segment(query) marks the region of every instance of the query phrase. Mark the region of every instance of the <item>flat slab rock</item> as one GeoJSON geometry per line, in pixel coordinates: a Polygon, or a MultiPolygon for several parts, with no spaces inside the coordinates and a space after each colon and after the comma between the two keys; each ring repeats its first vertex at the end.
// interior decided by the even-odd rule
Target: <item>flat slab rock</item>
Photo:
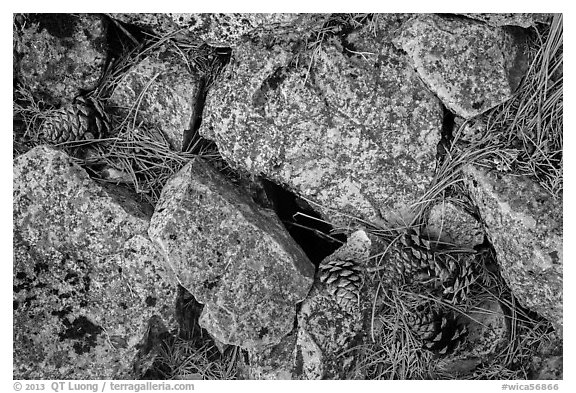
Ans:
{"type": "Polygon", "coordinates": [[[497,261],[501,268],[501,274],[521,304],[551,321],[558,331],[562,332],[563,288],[563,223],[562,202],[555,200],[542,188],[538,184],[527,178],[488,172],[469,165],[466,169],[468,186],[481,215],[487,226],[486,230],[497,253],[497,261]]]}
{"type": "Polygon", "coordinates": [[[276,344],[292,329],[296,312],[296,304],[303,300],[311,286],[314,272],[313,266],[299,246],[290,238],[274,212],[261,209],[249,198],[237,190],[217,171],[199,160],[190,162],[166,184],[151,221],[149,235],[163,251],[170,269],[174,271],[179,281],[204,307],[199,323],[221,343],[238,345],[244,348],[261,348],[276,344]]]}
{"type": "Polygon", "coordinates": [[[145,234],[148,223],[147,215],[134,209],[122,194],[115,195],[91,181],[86,173],[65,154],[49,147],[40,146],[14,160],[14,264],[13,268],[14,366],[14,379],[136,379],[144,372],[152,347],[147,333],[154,319],[166,330],[174,327],[173,306],[175,291],[158,261],[162,257],[145,234]]]}
{"type": "Polygon", "coordinates": [[[510,98],[518,86],[528,66],[528,60],[525,50],[525,32],[520,29],[493,27],[471,19],[438,16],[433,14],[420,14],[404,24],[396,41],[397,45],[408,54],[421,78],[452,112],[467,119],[478,115],[510,98]]]}
{"type": "Polygon", "coordinates": [[[182,151],[190,138],[187,134],[191,127],[191,121],[197,109],[196,101],[202,88],[200,77],[189,70],[181,57],[177,54],[167,50],[160,50],[151,54],[134,66],[119,80],[111,97],[110,102],[111,106],[115,106],[120,114],[124,116],[129,116],[129,121],[133,121],[133,118],[137,112],[137,123],[143,121],[148,127],[155,127],[162,132],[171,147],[177,151],[182,151]]]}
{"type": "Polygon", "coordinates": [[[347,222],[348,218],[339,213],[350,214],[365,219],[387,218],[394,213],[406,210],[421,195],[432,178],[435,165],[436,148],[440,138],[442,111],[440,103],[425,87],[404,55],[392,45],[389,31],[395,22],[380,18],[377,37],[367,27],[347,35],[347,41],[356,48],[354,53],[349,53],[335,37],[327,37],[315,51],[302,51],[301,35],[258,30],[238,44],[230,64],[222,78],[215,82],[208,94],[200,134],[215,141],[221,154],[235,166],[286,185],[293,191],[319,205],[315,207],[332,222],[347,222]]]}
{"type": "Polygon", "coordinates": [[[89,90],[95,87],[103,73],[107,57],[107,23],[101,15],[89,14],[24,14],[28,20],[22,29],[14,32],[15,75],[37,95],[49,103],[56,105],[62,105],[70,101],[83,90],[89,90]]]}

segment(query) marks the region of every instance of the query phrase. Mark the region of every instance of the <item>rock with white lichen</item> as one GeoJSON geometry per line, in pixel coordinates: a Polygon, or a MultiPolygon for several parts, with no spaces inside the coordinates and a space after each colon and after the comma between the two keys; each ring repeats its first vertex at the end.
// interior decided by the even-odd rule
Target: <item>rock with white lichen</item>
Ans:
{"type": "Polygon", "coordinates": [[[229,183],[223,175],[200,160],[193,160],[172,177],[164,188],[152,219],[149,234],[163,251],[169,268],[175,272],[180,284],[190,292],[204,307],[199,323],[217,340],[225,344],[237,345],[247,349],[259,349],[276,344],[292,330],[297,304],[304,299],[312,284],[314,268],[302,250],[287,233],[275,213],[258,207],[252,200],[229,183]]]}
{"type": "Polygon", "coordinates": [[[200,134],[215,141],[222,156],[234,166],[283,184],[296,193],[312,201],[323,216],[333,222],[347,223],[350,218],[342,213],[366,219],[391,218],[403,215],[424,192],[433,175],[442,119],[442,108],[437,98],[428,91],[404,55],[391,44],[391,31],[399,24],[395,17],[377,19],[376,35],[370,28],[359,28],[342,37],[327,35],[315,50],[305,50],[303,36],[260,30],[239,42],[232,59],[222,78],[215,82],[208,94],[200,134]]]}
{"type": "Polygon", "coordinates": [[[138,379],[152,363],[160,334],[165,334],[175,326],[172,304],[176,294],[169,275],[158,261],[162,258],[146,235],[150,213],[140,208],[137,202],[118,190],[103,188],[90,179],[85,171],[75,164],[66,154],[49,147],[39,146],[14,160],[14,263],[13,267],[14,339],[14,379],[138,379]],[[150,335],[151,330],[158,331],[157,335],[150,335]]]}
{"type": "Polygon", "coordinates": [[[465,171],[468,186],[472,197],[486,226],[486,232],[495,249],[502,276],[516,297],[522,305],[550,320],[558,331],[562,332],[563,320],[563,224],[562,201],[555,200],[537,183],[526,177],[521,177],[486,171],[478,167],[468,166],[465,171]]]}
{"type": "Polygon", "coordinates": [[[74,97],[83,91],[95,88],[104,71],[107,58],[108,45],[106,40],[107,24],[102,15],[88,14],[23,14],[16,17],[21,26],[14,33],[14,58],[15,76],[39,97],[51,104],[58,105],[71,102],[74,97]]]}
{"type": "Polygon", "coordinates": [[[467,119],[478,115],[510,98],[519,85],[529,65],[526,49],[526,33],[521,29],[493,27],[475,20],[426,14],[416,16],[403,25],[396,41],[397,46],[409,55],[416,70],[429,89],[439,97],[447,108],[456,114],[467,119]]]}

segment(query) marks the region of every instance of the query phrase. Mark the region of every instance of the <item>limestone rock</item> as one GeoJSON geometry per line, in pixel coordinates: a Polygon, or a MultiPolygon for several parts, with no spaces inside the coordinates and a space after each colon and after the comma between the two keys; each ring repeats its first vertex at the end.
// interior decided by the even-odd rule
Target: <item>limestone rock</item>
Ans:
{"type": "Polygon", "coordinates": [[[471,215],[462,208],[450,202],[443,202],[432,207],[429,214],[428,220],[427,231],[440,239],[444,238],[458,246],[471,249],[478,245],[482,244],[484,240],[484,232],[481,224],[471,215]]]}
{"type": "Polygon", "coordinates": [[[482,21],[490,25],[499,27],[500,26],[519,26],[525,28],[533,27],[538,23],[546,23],[550,18],[551,14],[539,13],[464,13],[463,15],[470,18],[482,21]]]}
{"type": "Polygon", "coordinates": [[[314,15],[304,14],[275,13],[271,14],[255,13],[210,13],[199,14],[189,13],[152,13],[130,14],[115,13],[109,15],[118,20],[153,30],[160,34],[172,33],[177,31],[181,34],[214,46],[235,46],[242,36],[261,26],[270,26],[281,27],[287,25],[292,25],[304,31],[310,22],[314,20],[314,15]]]}
{"type": "Polygon", "coordinates": [[[479,207],[482,218],[486,224],[486,230],[495,249],[502,276],[516,297],[524,306],[550,320],[558,330],[562,329],[562,315],[563,303],[562,289],[563,253],[562,202],[555,200],[535,182],[528,178],[489,172],[469,165],[465,170],[468,186],[475,203],[479,207]]]}
{"type": "Polygon", "coordinates": [[[442,112],[439,101],[428,91],[401,52],[392,46],[386,18],[381,18],[376,37],[368,27],[350,33],[346,39],[355,50],[353,54],[345,49],[339,39],[327,37],[315,51],[303,51],[302,37],[294,34],[260,30],[243,39],[236,49],[231,63],[208,93],[200,134],[215,141],[223,157],[235,166],[285,185],[294,192],[312,201],[323,216],[333,222],[346,223],[350,219],[340,213],[350,214],[366,219],[388,218],[405,210],[422,194],[433,175],[437,144],[440,138],[442,112]]]}
{"type": "Polygon", "coordinates": [[[423,80],[451,111],[467,119],[478,115],[510,98],[518,86],[528,66],[528,60],[525,50],[525,34],[522,30],[493,27],[468,19],[444,17],[431,14],[421,14],[404,24],[396,41],[397,46],[405,51],[411,58],[415,68],[423,80]]]}
{"type": "Polygon", "coordinates": [[[189,163],[168,182],[164,188],[152,219],[149,234],[165,253],[169,268],[174,270],[181,285],[191,293],[197,301],[205,305],[200,320],[200,325],[218,340],[225,344],[238,345],[246,349],[259,349],[276,344],[292,329],[296,310],[296,304],[304,299],[312,283],[313,267],[304,253],[285,231],[274,212],[261,209],[247,196],[239,192],[218,172],[198,159],[189,163]]]}
{"type": "Polygon", "coordinates": [[[107,54],[107,48],[106,37],[107,25],[102,16],[90,14],[24,14],[27,21],[23,27],[14,31],[14,45],[16,76],[36,94],[49,103],[56,105],[68,103],[83,90],[89,90],[95,87],[104,70],[107,54]]]}
{"type": "Polygon", "coordinates": [[[111,97],[110,103],[117,108],[118,113],[124,116],[129,116],[129,121],[133,121],[133,117],[137,113],[136,125],[143,120],[146,126],[157,128],[161,131],[173,149],[177,151],[182,151],[190,125],[192,116],[195,109],[195,101],[202,86],[199,75],[192,73],[178,54],[165,50],[160,50],[151,54],[128,71],[118,83],[111,97]]]}
{"type": "Polygon", "coordinates": [[[162,258],[145,235],[149,217],[130,196],[98,185],[65,154],[50,147],[39,146],[14,160],[14,208],[14,379],[135,379],[146,369],[145,358],[154,354],[149,332],[151,323],[165,331],[174,327],[173,314],[174,289],[169,283],[168,272],[164,272],[158,260],[162,258]]]}

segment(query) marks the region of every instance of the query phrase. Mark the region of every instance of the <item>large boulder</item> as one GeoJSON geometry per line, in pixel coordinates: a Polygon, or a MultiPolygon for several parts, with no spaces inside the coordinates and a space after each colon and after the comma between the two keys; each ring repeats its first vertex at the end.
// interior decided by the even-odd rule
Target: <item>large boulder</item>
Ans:
{"type": "Polygon", "coordinates": [[[312,201],[324,217],[334,222],[348,222],[350,214],[365,219],[389,218],[404,211],[421,196],[433,176],[437,145],[440,139],[442,112],[440,103],[425,87],[404,55],[391,44],[391,31],[396,25],[395,19],[382,17],[374,21],[377,25],[376,34],[367,27],[355,30],[344,37],[326,35],[314,50],[304,50],[305,44],[297,34],[260,30],[243,39],[235,50],[233,58],[223,77],[215,82],[207,97],[200,134],[215,141],[223,157],[233,165],[285,185],[296,193],[312,201]]]}
{"type": "Polygon", "coordinates": [[[397,45],[411,57],[413,64],[421,78],[452,112],[467,119],[475,116],[503,102],[512,96],[523,77],[528,66],[525,43],[526,35],[522,30],[493,27],[471,19],[438,16],[433,14],[420,14],[404,24],[396,41],[397,45]]]}
{"type": "Polygon", "coordinates": [[[153,325],[165,332],[174,327],[173,305],[175,290],[158,260],[162,258],[146,235],[149,214],[139,208],[138,203],[119,190],[103,188],[90,179],[85,171],[75,164],[66,154],[46,146],[39,146],[14,160],[14,293],[14,379],[137,379],[149,364],[154,351],[148,332],[153,325]]]}
{"type": "Polygon", "coordinates": [[[117,83],[109,103],[121,115],[128,118],[129,123],[139,124],[143,122],[147,127],[152,127],[162,132],[171,147],[177,151],[182,151],[190,138],[192,118],[198,115],[196,102],[203,88],[200,76],[189,70],[183,57],[172,51],[162,48],[150,54],[127,71],[117,83]]]}
{"type": "Polygon", "coordinates": [[[237,345],[246,348],[262,348],[276,344],[292,330],[296,311],[296,304],[304,299],[312,284],[314,268],[302,250],[289,236],[273,211],[260,209],[247,195],[241,193],[217,171],[199,160],[193,160],[172,177],[164,188],[152,219],[149,234],[164,252],[169,268],[175,272],[181,285],[189,291],[204,307],[199,323],[220,343],[237,345]]]}
{"type": "Polygon", "coordinates": [[[14,32],[15,76],[28,87],[38,96],[50,104],[59,105],[69,102],[82,91],[95,88],[104,71],[105,64],[107,59],[107,43],[106,38],[107,24],[102,16],[89,14],[25,14],[19,18],[26,21],[22,23],[22,27],[14,32]]]}
{"type": "Polygon", "coordinates": [[[486,231],[495,249],[502,276],[522,305],[550,320],[558,330],[562,331],[563,289],[563,224],[562,201],[554,200],[539,184],[528,178],[486,171],[478,167],[468,166],[465,170],[467,183],[472,197],[486,225],[486,231]]]}

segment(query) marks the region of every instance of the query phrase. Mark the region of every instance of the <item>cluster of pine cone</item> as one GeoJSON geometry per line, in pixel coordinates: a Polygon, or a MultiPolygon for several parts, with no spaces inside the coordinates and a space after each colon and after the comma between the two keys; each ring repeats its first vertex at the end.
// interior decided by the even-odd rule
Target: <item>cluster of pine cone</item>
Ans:
{"type": "MultiPolygon", "coordinates": [[[[391,244],[386,255],[386,267],[383,271],[382,278],[384,286],[388,288],[405,284],[415,293],[456,305],[466,300],[477,277],[474,256],[469,253],[458,253],[436,240],[418,231],[410,230],[400,234],[396,242],[391,244]]],[[[423,343],[423,347],[441,355],[449,353],[457,349],[465,338],[467,330],[455,313],[440,306],[435,301],[423,301],[406,315],[404,319],[408,326],[423,343]]],[[[357,312],[360,304],[360,290],[363,283],[364,267],[352,260],[327,259],[319,265],[319,278],[343,310],[350,313],[357,312]]]]}

